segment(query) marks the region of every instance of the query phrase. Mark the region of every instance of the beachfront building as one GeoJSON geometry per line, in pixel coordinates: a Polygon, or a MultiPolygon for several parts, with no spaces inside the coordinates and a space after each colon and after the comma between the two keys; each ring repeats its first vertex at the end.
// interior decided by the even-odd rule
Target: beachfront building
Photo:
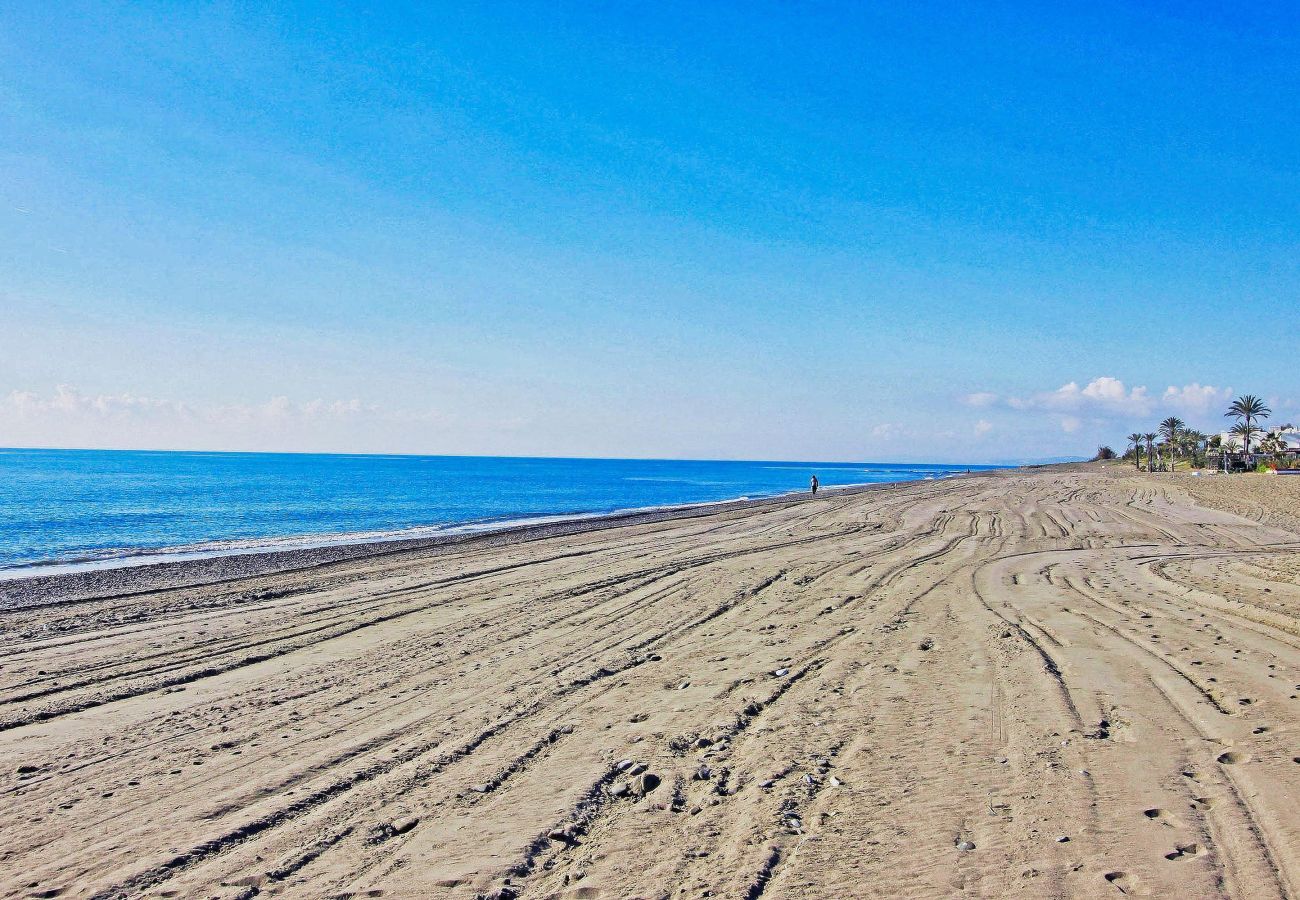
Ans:
{"type": "Polygon", "coordinates": [[[1252,470],[1261,462],[1279,457],[1294,462],[1300,461],[1300,432],[1289,426],[1261,430],[1251,437],[1251,453],[1245,454],[1240,437],[1227,431],[1211,437],[1212,448],[1207,455],[1208,467],[1234,471],[1252,470]],[[1270,448],[1269,452],[1260,448],[1270,448]]]}

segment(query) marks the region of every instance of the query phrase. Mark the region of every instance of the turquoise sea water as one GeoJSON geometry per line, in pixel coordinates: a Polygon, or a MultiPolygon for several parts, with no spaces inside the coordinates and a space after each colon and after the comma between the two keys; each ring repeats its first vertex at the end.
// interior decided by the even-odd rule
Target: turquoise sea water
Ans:
{"type": "Polygon", "coordinates": [[[824,486],[903,481],[939,477],[980,467],[873,463],[750,462],[167,452],[0,449],[0,578],[42,573],[52,564],[81,568],[265,549],[420,536],[619,511],[768,496],[807,489],[810,476],[816,474],[824,486]]]}

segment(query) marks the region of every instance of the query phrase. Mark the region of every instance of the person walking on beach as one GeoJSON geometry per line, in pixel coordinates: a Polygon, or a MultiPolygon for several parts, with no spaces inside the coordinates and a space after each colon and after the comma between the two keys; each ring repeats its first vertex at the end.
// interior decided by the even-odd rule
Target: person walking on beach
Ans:
{"type": "Polygon", "coordinates": [[[818,477],[814,474],[811,478],[810,485],[811,494],[815,496],[818,490],[819,484],[818,477]]]}

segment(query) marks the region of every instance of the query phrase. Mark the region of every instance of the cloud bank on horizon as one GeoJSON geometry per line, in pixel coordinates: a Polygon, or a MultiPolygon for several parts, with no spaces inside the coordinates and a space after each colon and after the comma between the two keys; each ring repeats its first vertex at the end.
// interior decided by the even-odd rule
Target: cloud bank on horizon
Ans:
{"type": "MultiPolygon", "coordinates": [[[[89,394],[61,384],[47,394],[14,389],[0,400],[0,446],[309,452],[588,455],[606,456],[635,455],[622,446],[572,443],[540,448],[528,442],[544,432],[533,418],[500,419],[469,416],[453,408],[398,409],[352,399],[293,401],[283,395],[246,403],[205,403],[119,393],[89,394]]],[[[1097,442],[1119,447],[1128,432],[1154,430],[1159,419],[1175,414],[1207,434],[1226,429],[1223,414],[1234,395],[1233,389],[1193,383],[1168,387],[1156,397],[1144,386],[1128,387],[1116,377],[1100,376],[1081,386],[1076,382],[1028,396],[1003,396],[991,391],[968,392],[957,405],[979,411],[974,417],[951,416],[939,425],[863,420],[856,452],[832,459],[943,461],[980,463],[1058,455],[1087,455],[1097,442]],[[1047,452],[1016,453],[1023,446],[1050,448],[1047,452]]],[[[758,454],[750,458],[822,459],[815,445],[790,444],[786,454],[758,454]]],[[[1292,421],[1300,409],[1294,398],[1269,397],[1277,422],[1292,421]]]]}
{"type": "Polygon", "coordinates": [[[1201,419],[1224,411],[1234,395],[1232,387],[1220,388],[1195,382],[1181,386],[1169,386],[1158,396],[1153,396],[1145,385],[1128,388],[1117,378],[1104,376],[1093,379],[1081,388],[1077,382],[1071,381],[1054,390],[1025,397],[1008,396],[1004,398],[993,392],[976,392],[966,395],[965,404],[978,409],[1003,404],[1014,410],[1044,410],[1053,412],[1090,414],[1102,422],[1135,420],[1149,417],[1158,410],[1167,411],[1163,414],[1201,419]]]}
{"type": "MultiPolygon", "coordinates": [[[[962,400],[966,406],[981,410],[1001,408],[1018,413],[1037,415],[1045,422],[1054,422],[1064,434],[1075,435],[1085,431],[1100,443],[1118,448],[1128,433],[1154,431],[1159,421],[1168,416],[1182,417],[1192,428],[1211,434],[1227,430],[1226,409],[1236,394],[1231,386],[1220,387],[1193,382],[1181,386],[1170,385],[1157,395],[1143,385],[1128,387],[1121,379],[1101,375],[1081,386],[1074,380],[1053,390],[1022,396],[1003,396],[986,390],[968,393],[962,400]]],[[[1294,399],[1274,394],[1268,399],[1278,422],[1290,421],[1299,406],[1294,399]]]]}

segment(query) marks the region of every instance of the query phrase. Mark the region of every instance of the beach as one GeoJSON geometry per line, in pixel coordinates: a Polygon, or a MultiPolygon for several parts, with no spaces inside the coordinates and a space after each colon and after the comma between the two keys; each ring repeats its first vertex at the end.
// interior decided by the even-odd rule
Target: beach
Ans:
{"type": "Polygon", "coordinates": [[[936,897],[1300,897],[1300,479],[1143,474],[1118,462],[1001,471],[426,541],[333,548],[5,583],[0,629],[0,896],[25,897],[936,897]]]}

